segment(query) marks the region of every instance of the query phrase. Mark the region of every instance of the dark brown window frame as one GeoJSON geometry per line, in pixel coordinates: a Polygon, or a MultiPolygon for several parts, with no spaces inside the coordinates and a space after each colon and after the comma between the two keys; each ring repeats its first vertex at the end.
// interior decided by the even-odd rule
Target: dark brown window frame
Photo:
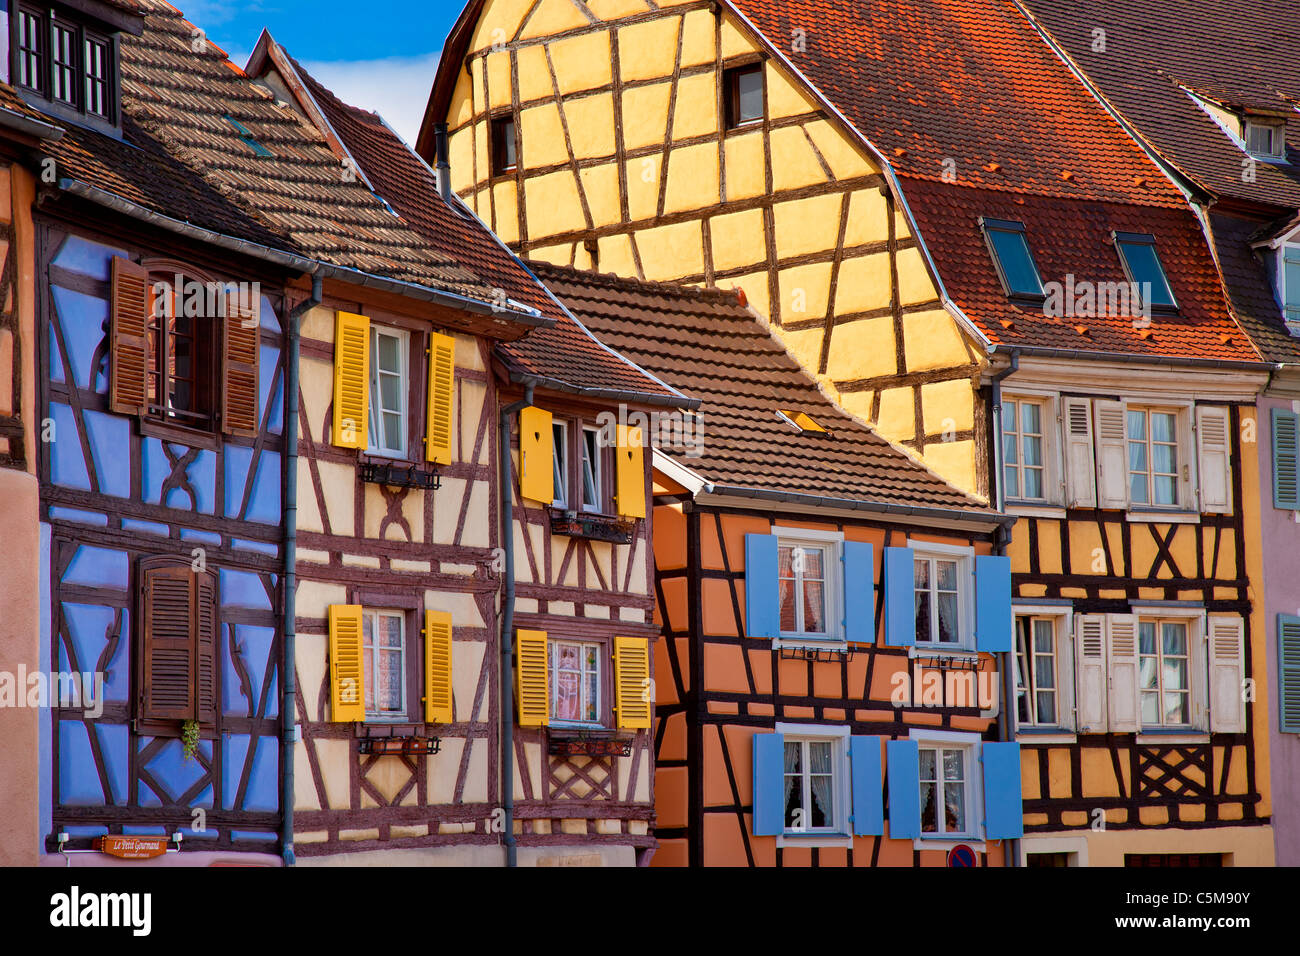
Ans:
{"type": "MultiPolygon", "coordinates": [[[[160,405],[149,405],[141,416],[142,429],[146,422],[161,437],[174,437],[187,442],[206,440],[215,448],[215,441],[221,433],[220,416],[222,377],[219,317],[201,316],[196,318],[194,341],[196,391],[201,383],[206,392],[206,424],[200,425],[187,420],[187,415],[168,414],[160,405]]],[[[185,281],[191,280],[204,284],[219,281],[207,273],[175,259],[142,258],[140,264],[148,273],[149,295],[157,282],[175,283],[177,274],[185,281]]],[[[152,335],[147,376],[163,376],[161,365],[166,352],[152,349],[152,335]]]]}
{"type": "Polygon", "coordinates": [[[764,61],[760,58],[749,57],[724,64],[721,77],[721,116],[724,133],[759,128],[767,121],[768,109],[767,97],[768,93],[764,61]],[[739,115],[740,103],[739,80],[741,76],[750,73],[758,73],[762,95],[762,110],[759,116],[749,119],[741,119],[739,115]]]}
{"type": "Polygon", "coordinates": [[[607,444],[599,447],[600,459],[600,499],[598,511],[586,511],[582,504],[582,470],[583,433],[584,427],[604,431],[595,418],[569,413],[554,414],[552,419],[566,425],[566,443],[565,456],[568,474],[562,475],[566,483],[563,512],[571,512],[576,515],[609,518],[618,518],[614,506],[614,498],[616,477],[613,473],[616,464],[613,447],[607,444]]]}
{"type": "Polygon", "coordinates": [[[554,731],[561,733],[580,733],[585,730],[596,731],[608,731],[616,729],[613,694],[614,688],[613,636],[608,634],[597,635],[574,633],[562,630],[564,624],[552,625],[547,628],[547,668],[548,690],[547,711],[549,720],[557,720],[552,715],[555,688],[552,681],[553,675],[551,657],[553,643],[559,642],[600,645],[600,671],[599,676],[600,706],[598,710],[598,721],[594,723],[576,721],[547,725],[554,731]]]}
{"type": "Polygon", "coordinates": [[[117,133],[120,125],[120,53],[116,35],[97,28],[75,11],[61,4],[36,5],[29,3],[14,3],[9,20],[10,76],[16,89],[38,100],[56,114],[117,133]],[[55,53],[51,42],[55,24],[73,31],[75,68],[71,100],[55,98],[53,86],[55,53]],[[98,113],[86,110],[87,63],[86,46],[88,41],[102,46],[106,54],[104,83],[105,113],[98,113]],[[19,47],[20,28],[23,13],[35,17],[40,26],[37,37],[38,75],[36,85],[18,83],[20,58],[26,54],[19,47]]]}
{"type": "Polygon", "coordinates": [[[348,589],[348,603],[361,606],[364,611],[382,610],[397,611],[403,613],[405,647],[404,664],[405,713],[400,717],[387,718],[367,716],[356,724],[357,737],[370,735],[366,728],[382,728],[397,734],[397,728],[409,728],[413,734],[425,733],[424,701],[425,644],[423,630],[425,604],[423,596],[406,591],[387,591],[376,589],[372,586],[362,587],[353,586],[348,589]]]}
{"type": "Polygon", "coordinates": [[[502,112],[489,117],[489,151],[491,176],[495,178],[513,175],[519,170],[521,144],[517,119],[512,112],[502,112]],[[506,131],[508,127],[514,153],[514,162],[506,164],[506,131]]]}

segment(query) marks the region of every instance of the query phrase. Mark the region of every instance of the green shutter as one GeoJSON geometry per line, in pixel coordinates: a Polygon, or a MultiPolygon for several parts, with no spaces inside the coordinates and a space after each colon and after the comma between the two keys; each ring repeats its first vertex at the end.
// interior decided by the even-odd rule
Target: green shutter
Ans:
{"type": "Polygon", "coordinates": [[[1286,733],[1300,733],[1300,617],[1279,613],[1277,622],[1278,638],[1279,706],[1279,731],[1286,733]]]}
{"type": "Polygon", "coordinates": [[[1275,407],[1272,411],[1272,446],[1274,502],[1275,509],[1300,510],[1300,415],[1275,407]]]}

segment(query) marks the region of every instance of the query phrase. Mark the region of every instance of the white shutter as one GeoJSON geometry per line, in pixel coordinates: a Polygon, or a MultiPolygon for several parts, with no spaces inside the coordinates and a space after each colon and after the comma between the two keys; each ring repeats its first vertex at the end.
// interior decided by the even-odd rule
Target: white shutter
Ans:
{"type": "Polygon", "coordinates": [[[1094,448],[1092,428],[1091,403],[1087,398],[1063,398],[1061,404],[1065,436],[1065,487],[1067,507],[1096,507],[1094,448]]]}
{"type": "Polygon", "coordinates": [[[1241,733],[1245,731],[1244,682],[1244,621],[1238,616],[1211,616],[1208,620],[1208,647],[1210,730],[1217,733],[1241,733]]]}
{"type": "Polygon", "coordinates": [[[1228,438],[1229,428],[1228,408],[1220,406],[1205,406],[1196,408],[1196,414],[1200,495],[1200,511],[1204,513],[1229,513],[1231,509],[1230,455],[1228,438]]]}
{"type": "Polygon", "coordinates": [[[1106,619],[1104,615],[1080,615],[1078,619],[1078,634],[1075,644],[1077,667],[1076,727],[1079,732],[1090,733],[1101,733],[1107,731],[1106,680],[1106,619]]]}
{"type": "Polygon", "coordinates": [[[1138,732],[1141,728],[1139,677],[1138,617],[1131,614],[1113,614],[1107,616],[1108,646],[1108,705],[1109,728],[1111,732],[1138,732]]]}
{"type": "Polygon", "coordinates": [[[1121,402],[1097,400],[1095,404],[1095,414],[1098,452],[1097,461],[1099,507],[1109,509],[1124,509],[1128,506],[1127,483],[1128,474],[1127,457],[1126,406],[1121,402]]]}

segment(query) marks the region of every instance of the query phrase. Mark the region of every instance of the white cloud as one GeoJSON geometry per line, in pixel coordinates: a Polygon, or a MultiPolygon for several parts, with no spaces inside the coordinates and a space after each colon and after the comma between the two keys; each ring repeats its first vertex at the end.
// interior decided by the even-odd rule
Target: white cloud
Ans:
{"type": "Polygon", "coordinates": [[[379,113],[409,144],[414,144],[420,129],[441,51],[423,55],[359,61],[303,61],[304,68],[346,104],[379,113]]]}

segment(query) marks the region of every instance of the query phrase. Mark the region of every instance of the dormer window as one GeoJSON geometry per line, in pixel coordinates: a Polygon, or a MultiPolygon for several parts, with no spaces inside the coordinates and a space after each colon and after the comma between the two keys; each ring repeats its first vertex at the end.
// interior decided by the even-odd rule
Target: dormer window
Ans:
{"type": "MultiPolygon", "coordinates": [[[[63,118],[102,129],[117,126],[118,93],[116,31],[133,26],[125,22],[117,23],[80,13],[78,8],[50,4],[39,6],[20,3],[11,6],[9,75],[12,83],[32,105],[63,118]]],[[[104,7],[106,17],[119,18],[125,16],[104,4],[90,4],[94,7],[104,7]]]]}
{"type": "Polygon", "coordinates": [[[1039,298],[1044,297],[1044,288],[1027,240],[1023,222],[998,220],[981,217],[980,224],[1005,293],[1008,297],[1039,298]]]}
{"type": "Polygon", "coordinates": [[[1137,285],[1143,300],[1156,311],[1173,312],[1177,310],[1177,305],[1155,246],[1154,236],[1143,234],[1114,233],[1114,241],[1129,281],[1137,285]]]}
{"type": "Polygon", "coordinates": [[[1268,120],[1247,116],[1244,121],[1244,139],[1247,151],[1253,156],[1267,160],[1277,160],[1285,158],[1285,123],[1274,120],[1268,120]]]}

